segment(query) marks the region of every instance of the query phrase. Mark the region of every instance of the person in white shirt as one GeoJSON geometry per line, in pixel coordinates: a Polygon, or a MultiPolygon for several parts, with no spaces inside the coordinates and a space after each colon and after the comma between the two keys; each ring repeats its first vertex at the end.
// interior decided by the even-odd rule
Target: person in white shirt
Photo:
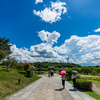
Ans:
{"type": "Polygon", "coordinates": [[[71,77],[72,82],[73,81],[74,88],[75,90],[76,82],[76,76],[74,72],[71,77]]]}

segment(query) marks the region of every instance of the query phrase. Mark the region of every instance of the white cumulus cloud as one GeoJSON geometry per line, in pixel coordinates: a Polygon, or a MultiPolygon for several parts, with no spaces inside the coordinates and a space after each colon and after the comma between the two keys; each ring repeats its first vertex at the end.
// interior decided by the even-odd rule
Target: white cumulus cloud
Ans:
{"type": "Polygon", "coordinates": [[[40,37],[42,41],[46,41],[46,45],[50,45],[49,46],[51,45],[51,47],[54,43],[55,42],[56,44],[59,37],[60,37],[60,33],[55,31],[54,31],[51,33],[47,31],[43,30],[39,32],[38,35],[40,37]]]}
{"type": "Polygon", "coordinates": [[[42,3],[44,1],[42,0],[36,0],[35,3],[35,4],[42,3]]]}
{"type": "Polygon", "coordinates": [[[11,55],[11,56],[16,57],[17,60],[20,61],[35,62],[40,61],[40,62],[44,61],[48,61],[52,62],[56,61],[57,62],[67,62],[66,58],[69,57],[69,62],[73,63],[77,63],[83,65],[93,65],[100,64],[100,35],[89,35],[85,37],[79,37],[74,35],[70,37],[71,38],[65,40],[63,44],[60,46],[53,46],[54,43],[57,43],[59,36],[60,38],[60,33],[55,31],[54,31],[51,33],[47,31],[43,30],[39,32],[38,31],[38,35],[43,42],[39,44],[30,46],[30,49],[25,48],[17,48],[16,45],[12,45],[11,50],[14,52],[11,55]]]}
{"type": "MultiPolygon", "coordinates": [[[[64,44],[62,44],[59,48],[58,46],[54,47],[54,51],[55,50],[60,54],[65,54],[65,55],[67,54],[70,58],[74,60],[74,62],[78,63],[79,64],[91,64],[96,61],[94,61],[92,60],[100,59],[100,51],[99,53],[100,49],[100,35],[90,35],[85,37],[81,37],[75,36],[74,35],[69,38],[71,39],[66,39],[64,44]]],[[[99,62],[100,64],[100,61],[99,62]]]]}
{"type": "Polygon", "coordinates": [[[94,32],[100,32],[100,28],[97,28],[99,29],[94,30],[94,32]]]}
{"type": "Polygon", "coordinates": [[[51,2],[51,7],[45,7],[45,9],[40,11],[33,10],[33,13],[38,16],[42,18],[43,21],[51,23],[61,20],[61,14],[65,14],[67,12],[67,8],[65,7],[66,3],[65,2],[57,1],[58,2],[53,3],[55,2],[51,2]]]}

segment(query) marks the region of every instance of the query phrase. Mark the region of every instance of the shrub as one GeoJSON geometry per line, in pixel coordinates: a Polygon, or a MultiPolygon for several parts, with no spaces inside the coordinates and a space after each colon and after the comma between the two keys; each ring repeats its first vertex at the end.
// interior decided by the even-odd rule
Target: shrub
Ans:
{"type": "Polygon", "coordinates": [[[71,80],[71,76],[67,76],[66,79],[67,81],[71,80]]]}
{"type": "Polygon", "coordinates": [[[66,79],[67,80],[71,80],[72,70],[70,69],[66,71],[67,76],[66,79]]]}
{"type": "Polygon", "coordinates": [[[92,80],[97,80],[97,78],[95,77],[93,77],[92,80]]]}
{"type": "Polygon", "coordinates": [[[9,71],[10,66],[8,65],[10,65],[10,61],[8,60],[6,60],[7,71],[9,71]]]}
{"type": "Polygon", "coordinates": [[[28,70],[27,73],[27,77],[32,77],[33,75],[33,70],[28,70]]]}
{"type": "Polygon", "coordinates": [[[97,73],[94,69],[91,73],[93,75],[97,75],[97,73]]]}
{"type": "Polygon", "coordinates": [[[30,64],[26,63],[24,66],[24,71],[28,72],[26,71],[29,70],[31,66],[30,64]]]}
{"type": "Polygon", "coordinates": [[[66,71],[67,76],[71,76],[72,74],[72,70],[71,69],[66,71]]]}
{"type": "Polygon", "coordinates": [[[34,71],[35,74],[38,74],[38,71],[34,71]]]}
{"type": "Polygon", "coordinates": [[[80,89],[88,90],[92,90],[92,82],[90,81],[85,80],[81,79],[77,79],[76,82],[76,87],[80,89]]]}
{"type": "Polygon", "coordinates": [[[22,64],[17,64],[15,68],[19,70],[24,70],[24,68],[22,64]]]}
{"type": "Polygon", "coordinates": [[[78,79],[82,78],[81,77],[81,74],[77,74],[76,77],[78,79]]]}
{"type": "Polygon", "coordinates": [[[4,59],[0,65],[6,65],[6,61],[4,59]]]}
{"type": "Polygon", "coordinates": [[[47,71],[34,71],[35,74],[40,74],[38,75],[43,74],[47,71]]]}

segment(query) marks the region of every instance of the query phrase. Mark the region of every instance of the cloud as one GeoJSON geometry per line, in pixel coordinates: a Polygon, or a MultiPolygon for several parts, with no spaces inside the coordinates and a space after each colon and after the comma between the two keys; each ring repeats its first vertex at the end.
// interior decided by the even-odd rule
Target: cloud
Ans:
{"type": "Polygon", "coordinates": [[[99,29],[94,30],[94,32],[100,32],[100,28],[97,28],[99,29]]]}
{"type": "Polygon", "coordinates": [[[28,49],[24,47],[25,48],[17,48],[16,45],[13,45],[11,48],[11,49],[13,52],[11,55],[11,56],[16,57],[18,61],[36,62],[38,61],[43,62],[41,61],[60,62],[67,62],[66,58],[69,57],[69,62],[73,63],[77,63],[81,65],[95,65],[100,63],[100,35],[89,35],[85,37],[79,37],[74,35],[70,37],[71,38],[65,40],[63,44],[60,46],[53,46],[54,43],[57,43],[59,36],[60,38],[60,33],[54,31],[51,33],[47,31],[43,30],[39,32],[38,31],[38,35],[43,42],[39,44],[35,45],[33,45],[28,49]]]}
{"type": "MultiPolygon", "coordinates": [[[[63,44],[59,47],[55,46],[57,47],[54,47],[54,51],[55,49],[57,53],[62,54],[68,55],[69,58],[73,59],[73,61],[79,64],[87,64],[85,65],[90,64],[94,63],[93,62],[92,60],[94,60],[98,58],[100,58],[100,51],[99,53],[100,49],[100,35],[90,35],[86,37],[79,37],[74,35],[69,38],[71,39],[66,39],[64,43],[65,44],[63,44]]],[[[100,61],[99,62],[100,64],[100,61]]]]}
{"type": "Polygon", "coordinates": [[[11,49],[13,53],[9,56],[15,57],[18,61],[26,62],[24,61],[30,62],[34,59],[32,58],[31,58],[29,54],[30,54],[30,53],[27,48],[17,48],[15,44],[11,46],[11,49]]]}
{"type": "Polygon", "coordinates": [[[57,1],[58,2],[53,3],[55,2],[51,2],[51,7],[45,7],[45,9],[40,11],[33,10],[34,15],[36,15],[42,18],[43,21],[51,23],[61,20],[61,14],[65,14],[67,12],[67,8],[65,7],[66,3],[65,2],[57,1]]]}
{"type": "Polygon", "coordinates": [[[36,0],[35,3],[35,4],[42,3],[44,1],[42,0],[36,0]]]}
{"type": "Polygon", "coordinates": [[[51,33],[47,31],[43,30],[39,32],[38,31],[38,35],[42,41],[45,41],[45,43],[41,43],[37,45],[31,46],[29,51],[28,49],[24,47],[25,48],[17,48],[16,45],[13,45],[11,48],[11,49],[13,52],[11,55],[11,56],[16,57],[17,60],[20,61],[24,61],[22,62],[26,61],[31,62],[35,61],[39,61],[42,60],[43,62],[43,58],[51,58],[52,60],[57,57],[59,57],[58,53],[55,52],[52,47],[55,42],[56,44],[59,37],[60,37],[60,33],[59,33],[55,31],[54,31],[51,33]]]}
{"type": "Polygon", "coordinates": [[[40,57],[50,58],[54,58],[58,56],[58,54],[54,51],[52,47],[55,42],[56,44],[59,37],[60,37],[60,33],[59,33],[55,31],[54,31],[51,33],[47,31],[43,30],[39,32],[38,31],[38,35],[42,41],[45,41],[45,43],[43,43],[33,46],[32,45],[30,49],[31,51],[30,55],[33,57],[37,56],[40,57]]]}
{"type": "Polygon", "coordinates": [[[48,46],[52,45],[51,46],[55,43],[57,43],[58,38],[60,37],[60,33],[55,31],[54,31],[51,33],[47,31],[43,30],[39,32],[38,35],[41,39],[42,41],[46,41],[46,45],[50,45],[48,46]]]}
{"type": "Polygon", "coordinates": [[[38,57],[51,58],[55,58],[59,55],[54,51],[53,50],[53,49],[47,45],[43,43],[38,45],[32,46],[31,45],[30,51],[31,49],[30,54],[30,56],[33,57],[38,57]],[[35,53],[35,54],[34,55],[34,53],[35,53]]]}

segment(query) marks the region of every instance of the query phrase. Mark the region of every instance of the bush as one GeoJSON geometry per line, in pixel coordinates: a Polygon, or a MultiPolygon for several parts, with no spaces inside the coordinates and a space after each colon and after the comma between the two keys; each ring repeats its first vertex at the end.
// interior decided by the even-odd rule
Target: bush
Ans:
{"type": "Polygon", "coordinates": [[[66,79],[67,80],[71,80],[72,70],[70,69],[66,71],[67,76],[66,79]]]}
{"type": "Polygon", "coordinates": [[[43,74],[47,71],[34,71],[35,74],[40,74],[38,75],[43,74]]]}
{"type": "Polygon", "coordinates": [[[33,75],[33,70],[28,70],[27,73],[27,77],[32,77],[33,75]]]}
{"type": "Polygon", "coordinates": [[[68,81],[72,80],[71,79],[71,76],[67,76],[66,79],[68,81]]]}
{"type": "Polygon", "coordinates": [[[97,75],[98,74],[94,69],[91,73],[91,75],[97,75]]]}
{"type": "Polygon", "coordinates": [[[77,74],[76,77],[78,79],[82,78],[81,77],[81,74],[77,74]]]}
{"type": "Polygon", "coordinates": [[[77,79],[76,82],[76,87],[80,89],[88,90],[92,90],[92,82],[90,81],[85,80],[81,79],[77,79]]]}
{"type": "Polygon", "coordinates": [[[67,76],[71,76],[72,74],[72,70],[71,69],[66,71],[67,76]]]}
{"type": "Polygon", "coordinates": [[[31,65],[27,63],[24,65],[24,71],[28,72],[27,71],[31,68],[31,65]]]}
{"type": "Polygon", "coordinates": [[[24,69],[23,65],[19,64],[17,64],[15,68],[19,70],[24,70],[24,69]]]}

